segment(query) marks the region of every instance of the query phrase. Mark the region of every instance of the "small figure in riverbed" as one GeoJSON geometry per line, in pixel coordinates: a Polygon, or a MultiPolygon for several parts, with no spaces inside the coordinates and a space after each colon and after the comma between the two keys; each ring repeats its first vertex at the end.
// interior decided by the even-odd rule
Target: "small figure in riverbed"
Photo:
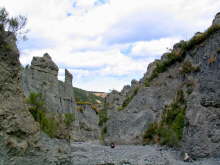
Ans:
{"type": "Polygon", "coordinates": [[[110,144],[111,148],[115,148],[115,144],[113,143],[110,144]]]}
{"type": "Polygon", "coordinates": [[[185,153],[184,158],[184,162],[192,162],[192,158],[187,154],[189,153],[185,153]]]}

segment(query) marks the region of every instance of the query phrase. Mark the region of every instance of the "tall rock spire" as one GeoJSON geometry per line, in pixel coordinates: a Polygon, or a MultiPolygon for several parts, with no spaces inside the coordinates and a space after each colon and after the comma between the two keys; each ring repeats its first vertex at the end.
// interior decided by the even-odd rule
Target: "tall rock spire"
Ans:
{"type": "Polygon", "coordinates": [[[65,70],[65,83],[71,86],[72,86],[72,82],[73,78],[72,74],[66,69],[65,70]]]}
{"type": "Polygon", "coordinates": [[[58,80],[58,73],[59,69],[57,65],[53,62],[51,56],[50,58],[49,54],[45,53],[42,57],[34,57],[31,63],[31,66],[24,69],[22,79],[23,85],[23,89],[26,96],[28,96],[32,92],[40,93],[44,96],[47,110],[51,112],[66,113],[73,113],[76,108],[76,106],[73,89],[72,84],[72,75],[69,71],[65,70],[65,82],[62,82],[58,80]]]}
{"type": "Polygon", "coordinates": [[[212,25],[218,25],[216,24],[220,25],[220,12],[218,13],[217,13],[213,21],[212,25]]]}

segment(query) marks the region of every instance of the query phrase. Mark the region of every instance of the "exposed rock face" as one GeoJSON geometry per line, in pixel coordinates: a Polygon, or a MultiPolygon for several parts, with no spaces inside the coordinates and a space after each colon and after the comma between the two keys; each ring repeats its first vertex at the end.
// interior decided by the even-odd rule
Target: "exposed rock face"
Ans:
{"type": "Polygon", "coordinates": [[[68,164],[72,164],[72,163],[68,156],[69,148],[65,142],[61,141],[52,140],[45,136],[40,134],[39,124],[35,122],[25,105],[24,96],[21,85],[21,66],[19,60],[19,53],[15,41],[16,40],[14,35],[4,31],[0,31],[0,75],[1,73],[0,80],[0,164],[5,165],[10,165],[14,164],[19,165],[30,165],[34,164],[37,165],[68,164]],[[66,151],[64,152],[58,152],[59,148],[66,151]]]}
{"type": "Polygon", "coordinates": [[[112,141],[116,143],[118,142],[121,144],[135,144],[142,143],[142,136],[143,132],[147,129],[149,124],[156,120],[158,120],[161,113],[166,104],[170,104],[175,96],[176,92],[181,84],[181,80],[177,80],[178,76],[176,72],[171,67],[169,71],[160,76],[160,79],[156,80],[153,86],[149,87],[145,87],[140,84],[140,88],[138,92],[130,102],[127,107],[120,111],[117,109],[108,110],[109,119],[107,123],[108,133],[106,138],[106,142],[110,142],[112,141]],[[173,78],[168,78],[170,74],[173,74],[173,78]]]}
{"type": "MultiPolygon", "coordinates": [[[[220,79],[220,31],[218,30],[201,43],[195,46],[186,52],[185,58],[181,63],[177,62],[169,67],[165,72],[159,74],[159,76],[152,81],[150,87],[145,87],[144,83],[147,77],[148,79],[156,66],[157,61],[149,65],[148,70],[143,79],[139,80],[139,89],[137,93],[129,103],[123,110],[119,111],[118,112],[117,105],[121,103],[117,103],[118,100],[126,100],[123,97],[124,88],[121,92],[114,92],[107,97],[107,103],[113,103],[114,105],[109,107],[108,110],[109,119],[107,123],[107,128],[108,132],[106,136],[106,142],[125,143],[133,144],[140,143],[144,132],[153,121],[159,121],[165,106],[169,105],[175,97],[177,91],[181,89],[184,93],[187,104],[185,120],[186,120],[182,142],[182,150],[189,153],[195,157],[220,156],[220,97],[220,87],[219,83],[220,79]],[[194,66],[198,66],[201,70],[198,72],[193,72],[185,74],[180,73],[185,62],[189,62],[194,66]]],[[[212,24],[218,24],[219,19],[219,15],[218,13],[212,24]]],[[[179,43],[174,46],[174,51],[179,51],[179,43]]],[[[161,59],[161,61],[166,60],[168,54],[164,54],[161,59]]]]}
{"type": "Polygon", "coordinates": [[[219,111],[220,95],[220,87],[219,83],[220,79],[220,58],[219,54],[220,42],[220,31],[219,31],[213,35],[200,45],[187,53],[193,57],[188,56],[189,61],[190,59],[195,64],[200,64],[200,72],[195,76],[191,76],[187,79],[194,82],[194,90],[192,94],[188,96],[187,101],[187,111],[186,115],[187,121],[187,126],[185,127],[184,138],[184,147],[186,151],[190,151],[193,155],[202,157],[207,156],[219,156],[220,146],[220,140],[219,136],[220,130],[220,115],[219,111]]]}
{"type": "Polygon", "coordinates": [[[122,105],[125,98],[121,93],[115,90],[114,90],[109,94],[107,95],[106,100],[106,104],[108,105],[108,109],[118,109],[116,108],[122,105]]]}
{"type": "Polygon", "coordinates": [[[83,104],[78,104],[77,107],[76,118],[77,120],[75,121],[73,134],[72,136],[74,141],[97,141],[99,138],[100,133],[100,129],[98,125],[99,119],[99,118],[96,111],[92,109],[91,105],[83,104]]]}
{"type": "MultiPolygon", "coordinates": [[[[21,143],[27,145],[30,139],[34,139],[33,137],[37,134],[39,130],[39,126],[34,121],[32,117],[27,110],[24,102],[24,98],[23,93],[21,89],[21,83],[20,79],[21,67],[19,60],[19,53],[17,48],[15,44],[15,38],[11,33],[10,36],[5,39],[0,45],[1,49],[0,54],[0,94],[0,136],[4,137],[4,141],[11,138],[16,138],[17,135],[19,135],[21,139],[24,138],[28,140],[22,140],[21,143]],[[6,45],[10,46],[10,49],[4,50],[4,48],[6,45]]],[[[0,32],[2,36],[3,35],[9,35],[5,32],[0,32]]],[[[25,149],[28,147],[24,147],[24,151],[25,149]]],[[[5,38],[1,38],[1,40],[3,39],[5,38]]],[[[13,147],[17,147],[16,145],[13,147]]],[[[19,139],[14,139],[17,140],[19,139]]]]}
{"type": "Polygon", "coordinates": [[[64,83],[58,80],[57,76],[58,74],[58,70],[59,70],[57,66],[52,60],[50,56],[46,53],[43,57],[34,57],[31,63],[31,67],[27,66],[24,70],[22,75],[22,79],[24,92],[26,97],[28,97],[31,92],[34,92],[43,94],[46,104],[47,110],[51,112],[64,113],[73,113],[76,108],[75,100],[72,85],[72,77],[71,73],[67,70],[65,70],[65,81],[64,83]]]}
{"type": "Polygon", "coordinates": [[[44,54],[44,57],[34,57],[31,63],[31,66],[26,67],[23,72],[22,77],[23,86],[24,92],[27,98],[31,92],[42,93],[45,100],[46,105],[46,109],[50,112],[54,112],[53,116],[57,116],[57,113],[62,114],[69,113],[73,113],[74,117],[74,121],[68,129],[65,129],[64,123],[59,123],[59,129],[57,132],[57,137],[61,138],[65,138],[71,136],[71,139],[77,141],[87,141],[98,140],[99,134],[98,120],[99,120],[98,116],[93,109],[92,111],[91,105],[80,105],[77,107],[76,105],[72,83],[73,77],[71,73],[67,70],[65,70],[65,82],[59,81],[57,77],[59,69],[48,54],[44,54]],[[77,108],[82,110],[82,112],[76,110],[77,108]]]}
{"type": "Polygon", "coordinates": [[[138,87],[139,89],[139,82],[135,80],[132,80],[131,85],[128,85],[124,86],[124,87],[121,92],[119,92],[115,90],[114,90],[110,93],[107,95],[106,100],[106,104],[108,105],[108,109],[120,109],[123,105],[123,104],[126,99],[126,98],[131,97],[132,97],[132,96],[137,89],[138,87]]]}

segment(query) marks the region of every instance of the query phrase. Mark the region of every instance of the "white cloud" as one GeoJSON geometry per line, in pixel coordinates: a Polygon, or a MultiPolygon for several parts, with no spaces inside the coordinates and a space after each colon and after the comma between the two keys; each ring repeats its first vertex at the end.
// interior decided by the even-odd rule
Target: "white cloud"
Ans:
{"type": "MultiPolygon", "coordinates": [[[[166,47],[171,48],[173,43],[181,39],[188,39],[197,31],[205,30],[210,24],[215,14],[219,11],[220,1],[212,0],[178,0],[172,1],[156,0],[152,1],[146,0],[108,0],[108,4],[96,5],[97,0],[18,0],[1,0],[1,5],[6,7],[9,12],[13,15],[22,14],[28,16],[28,27],[31,31],[28,36],[30,40],[25,43],[19,43],[27,45],[21,51],[21,63],[28,64],[33,56],[40,56],[47,51],[60,67],[72,69],[71,72],[76,75],[77,82],[82,84],[88,89],[96,89],[104,90],[115,87],[117,89],[122,86],[122,82],[115,78],[111,78],[111,82],[109,76],[119,76],[123,79],[124,76],[133,76],[134,73],[144,73],[147,67],[148,63],[161,54],[166,51],[166,47]],[[98,79],[93,79],[93,76],[100,76],[105,79],[107,84],[101,86],[98,79]],[[122,51],[128,47],[131,47],[130,52],[123,54],[122,51]],[[91,80],[91,84],[83,81],[85,77],[91,80]],[[36,37],[39,42],[30,44],[36,37]],[[43,44],[49,42],[54,44],[43,44]]],[[[62,71],[59,76],[62,78],[62,71]]]]}
{"type": "Polygon", "coordinates": [[[123,55],[120,51],[116,50],[100,51],[76,52],[72,53],[70,49],[63,47],[61,47],[54,50],[54,49],[31,50],[27,50],[22,53],[26,54],[20,57],[21,61],[23,64],[27,64],[31,62],[32,56],[41,56],[43,53],[48,52],[51,56],[55,63],[59,64],[59,66],[65,66],[68,68],[101,68],[97,73],[101,74],[102,75],[124,75],[128,74],[132,72],[142,71],[145,70],[145,69],[147,65],[147,61],[141,61],[133,59],[131,57],[123,55]]]}
{"type": "Polygon", "coordinates": [[[177,38],[164,38],[157,40],[146,41],[142,41],[134,43],[132,49],[131,54],[135,56],[144,56],[155,57],[156,55],[160,55],[165,52],[169,50],[167,49],[172,49],[172,46],[176,43],[180,41],[180,38],[176,37],[177,38]]]}

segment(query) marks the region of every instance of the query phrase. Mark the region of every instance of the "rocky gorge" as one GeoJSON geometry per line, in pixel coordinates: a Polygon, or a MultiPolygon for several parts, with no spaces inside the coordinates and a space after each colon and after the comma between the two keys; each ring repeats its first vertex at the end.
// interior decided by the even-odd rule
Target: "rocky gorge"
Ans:
{"type": "MultiPolygon", "coordinates": [[[[121,144],[139,144],[143,143],[144,132],[148,129],[150,123],[166,125],[164,121],[169,120],[175,132],[176,127],[182,130],[180,134],[176,134],[172,137],[168,137],[175,141],[177,135],[181,135],[180,141],[183,151],[189,153],[194,157],[219,156],[219,129],[218,125],[219,119],[219,101],[218,97],[219,93],[219,49],[220,45],[219,38],[219,14],[217,14],[212,26],[205,33],[197,33],[190,41],[182,41],[174,46],[172,51],[164,54],[160,60],[154,62],[148,66],[148,71],[139,82],[133,82],[131,86],[127,86],[120,92],[113,92],[105,99],[107,100],[109,119],[106,123],[108,130],[106,137],[107,142],[115,142],[121,144]],[[180,114],[169,114],[169,111],[177,111],[183,108],[184,117],[182,123],[176,123],[180,114]]],[[[162,140],[169,140],[159,133],[155,133],[155,137],[163,144],[162,140]]]]}
{"type": "Polygon", "coordinates": [[[220,64],[220,25],[219,14],[217,14],[211,27],[203,33],[197,33],[188,41],[182,41],[174,45],[173,50],[162,55],[161,59],[150,64],[144,77],[139,81],[134,80],[121,91],[113,91],[106,96],[104,104],[98,106],[88,103],[76,101],[74,90],[72,85],[73,77],[69,71],[65,69],[65,82],[59,81],[57,77],[59,69],[49,54],[45,53],[42,57],[34,57],[30,66],[22,67],[19,60],[19,52],[16,45],[16,38],[13,33],[1,29],[0,34],[0,148],[0,165],[28,165],[32,164],[59,165],[144,165],[177,165],[186,164],[215,165],[220,164],[220,109],[220,74],[219,70],[220,64]],[[183,162],[183,153],[188,153],[193,160],[192,162],[183,162]],[[115,142],[116,148],[112,149],[108,145],[115,142]],[[39,109],[34,109],[37,104],[39,109]],[[28,97],[31,101],[27,102],[28,97]],[[40,100],[36,99],[40,96],[40,100]],[[38,103],[42,100],[42,104],[38,103]]]}

